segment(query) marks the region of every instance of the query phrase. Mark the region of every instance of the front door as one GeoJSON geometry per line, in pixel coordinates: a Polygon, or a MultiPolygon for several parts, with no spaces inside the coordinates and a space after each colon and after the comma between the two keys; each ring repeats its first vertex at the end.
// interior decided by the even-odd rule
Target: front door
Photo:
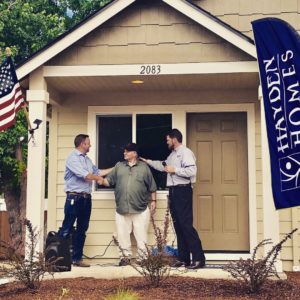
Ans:
{"type": "Polygon", "coordinates": [[[246,113],[194,113],[188,115],[187,132],[188,147],[196,154],[198,172],[196,184],[194,186],[194,225],[198,232],[202,241],[204,250],[217,251],[217,252],[228,251],[249,251],[249,220],[248,187],[247,136],[247,122],[246,113]]]}

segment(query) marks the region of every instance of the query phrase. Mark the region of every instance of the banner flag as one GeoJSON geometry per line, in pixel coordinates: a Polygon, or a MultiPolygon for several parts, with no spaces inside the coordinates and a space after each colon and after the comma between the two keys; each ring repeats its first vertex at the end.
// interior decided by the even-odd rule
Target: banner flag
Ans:
{"type": "Polygon", "coordinates": [[[259,66],[260,76],[264,102],[266,123],[270,155],[272,184],[272,188],[275,205],[277,209],[292,207],[300,205],[300,88],[299,84],[300,78],[300,37],[296,31],[286,22],[275,18],[265,18],[252,22],[259,66]]]}
{"type": "Polygon", "coordinates": [[[11,126],[15,123],[16,113],[20,110],[24,103],[24,99],[22,94],[21,87],[18,81],[13,62],[9,55],[0,67],[0,131],[4,130],[11,126]]]}

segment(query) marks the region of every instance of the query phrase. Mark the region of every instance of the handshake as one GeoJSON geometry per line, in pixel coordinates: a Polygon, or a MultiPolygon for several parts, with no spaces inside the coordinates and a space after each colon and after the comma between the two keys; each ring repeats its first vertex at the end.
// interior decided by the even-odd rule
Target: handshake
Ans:
{"type": "Polygon", "coordinates": [[[98,176],[99,178],[97,181],[98,184],[101,185],[105,185],[105,180],[106,182],[108,181],[103,178],[104,177],[98,176]]]}

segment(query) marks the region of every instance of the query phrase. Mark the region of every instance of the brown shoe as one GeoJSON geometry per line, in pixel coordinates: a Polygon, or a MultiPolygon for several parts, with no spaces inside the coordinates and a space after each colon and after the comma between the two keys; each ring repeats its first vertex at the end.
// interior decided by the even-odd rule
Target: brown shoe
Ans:
{"type": "Polygon", "coordinates": [[[73,266],[82,267],[90,267],[90,265],[86,263],[85,263],[81,260],[77,261],[73,261],[73,266]]]}

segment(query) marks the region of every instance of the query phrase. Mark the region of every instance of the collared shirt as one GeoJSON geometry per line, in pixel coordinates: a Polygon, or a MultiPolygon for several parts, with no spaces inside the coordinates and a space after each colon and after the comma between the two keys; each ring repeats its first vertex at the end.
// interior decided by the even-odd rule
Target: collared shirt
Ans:
{"type": "MultiPolygon", "coordinates": [[[[175,173],[172,174],[168,173],[167,178],[167,186],[174,186],[180,184],[196,183],[196,177],[197,169],[195,156],[191,150],[183,145],[180,146],[173,150],[165,161],[167,165],[175,167],[175,173]]],[[[149,160],[148,162],[150,166],[159,171],[164,171],[164,166],[162,165],[162,161],[155,161],[149,160]]]]}
{"type": "Polygon", "coordinates": [[[116,209],[119,214],[140,213],[144,211],[147,207],[150,198],[150,194],[157,190],[156,184],[152,175],[150,168],[143,162],[138,160],[134,166],[130,166],[127,161],[124,161],[117,163],[113,170],[108,174],[106,178],[111,186],[115,186],[116,209]]]}
{"type": "Polygon", "coordinates": [[[65,192],[91,193],[92,189],[92,181],[84,179],[90,173],[96,175],[100,175],[100,170],[92,163],[91,159],[84,154],[76,149],[70,153],[66,160],[65,175],[64,174],[65,184],[65,192]]]}

